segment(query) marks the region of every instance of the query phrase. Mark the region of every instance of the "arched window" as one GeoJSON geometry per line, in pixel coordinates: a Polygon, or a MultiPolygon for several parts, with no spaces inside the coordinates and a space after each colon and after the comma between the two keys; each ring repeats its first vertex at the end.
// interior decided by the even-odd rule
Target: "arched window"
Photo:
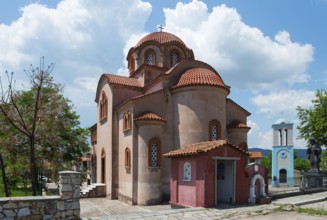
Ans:
{"type": "Polygon", "coordinates": [[[161,147],[160,140],[158,138],[154,138],[149,142],[148,151],[148,163],[149,167],[160,167],[161,160],[161,147]]]}
{"type": "Polygon", "coordinates": [[[189,162],[185,162],[184,164],[184,168],[183,179],[185,181],[191,181],[191,164],[189,162]]]}
{"type": "Polygon", "coordinates": [[[217,167],[217,179],[219,179],[224,180],[225,172],[225,165],[223,163],[219,163],[217,167]]]}
{"type": "Polygon", "coordinates": [[[176,50],[173,50],[170,55],[170,58],[171,66],[174,66],[175,65],[180,61],[179,54],[176,50]]]}
{"type": "Polygon", "coordinates": [[[221,139],[221,127],[220,123],[216,120],[212,120],[211,122],[210,120],[209,127],[209,140],[211,141],[215,141],[221,139]]]}
{"type": "Polygon", "coordinates": [[[155,65],[156,61],[156,58],[155,53],[151,48],[149,51],[148,49],[145,53],[145,63],[151,65],[155,65]]]}
{"type": "Polygon", "coordinates": [[[108,112],[108,99],[105,93],[106,92],[102,92],[101,98],[100,101],[100,120],[107,118],[108,112]]]}
{"type": "Polygon", "coordinates": [[[248,151],[248,146],[246,142],[243,142],[239,144],[239,148],[245,151],[248,151]]]}
{"type": "Polygon", "coordinates": [[[130,168],[131,166],[131,153],[129,148],[126,148],[125,151],[125,166],[126,168],[130,168]]]}
{"type": "Polygon", "coordinates": [[[123,124],[123,130],[125,131],[131,129],[131,112],[129,111],[124,113],[123,124]]]}

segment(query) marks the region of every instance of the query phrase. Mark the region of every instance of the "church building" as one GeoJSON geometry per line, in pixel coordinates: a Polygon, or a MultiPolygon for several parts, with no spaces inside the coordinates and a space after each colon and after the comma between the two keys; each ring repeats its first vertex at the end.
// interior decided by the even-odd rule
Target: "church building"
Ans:
{"type": "MultiPolygon", "coordinates": [[[[97,106],[97,122],[91,128],[91,143],[92,183],[105,183],[107,196],[130,204],[141,205],[157,204],[170,199],[172,171],[177,161],[171,163],[172,158],[182,157],[183,161],[190,155],[195,157],[204,154],[212,161],[207,161],[212,170],[214,176],[219,176],[219,181],[213,177],[211,185],[217,194],[225,189],[216,187],[219,183],[222,187],[227,186],[224,180],[234,187],[228,187],[231,193],[222,198],[229,202],[242,202],[247,201],[249,192],[249,183],[244,184],[248,186],[241,192],[236,190],[243,187],[242,183],[250,178],[246,172],[247,161],[249,154],[247,150],[247,134],[250,129],[247,125],[247,117],[251,114],[228,97],[231,89],[212,66],[202,61],[196,60],[193,51],[179,37],[167,32],[155,32],[142,37],[129,51],[127,57],[129,73],[128,77],[107,73],[103,74],[98,81],[95,99],[97,106]]],[[[192,175],[204,173],[197,161],[203,161],[195,159],[190,160],[188,165],[193,166],[191,176],[184,176],[185,184],[192,183],[192,175]]],[[[184,182],[177,183],[176,187],[184,182]]]]}

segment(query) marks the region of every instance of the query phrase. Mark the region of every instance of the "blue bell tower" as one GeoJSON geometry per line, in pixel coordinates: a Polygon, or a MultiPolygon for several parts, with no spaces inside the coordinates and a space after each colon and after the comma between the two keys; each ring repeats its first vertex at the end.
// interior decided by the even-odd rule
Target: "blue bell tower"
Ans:
{"type": "Polygon", "coordinates": [[[272,162],[272,186],[277,187],[281,185],[294,186],[294,160],[293,137],[293,123],[287,123],[283,122],[279,124],[272,124],[273,131],[272,162]]]}

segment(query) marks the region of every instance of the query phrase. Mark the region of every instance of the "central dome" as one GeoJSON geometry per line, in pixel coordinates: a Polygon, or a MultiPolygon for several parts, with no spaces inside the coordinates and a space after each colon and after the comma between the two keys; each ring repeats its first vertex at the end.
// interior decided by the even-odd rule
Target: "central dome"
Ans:
{"type": "Polygon", "coordinates": [[[160,44],[164,44],[172,42],[177,42],[181,44],[186,47],[185,43],[178,37],[176,35],[166,32],[155,32],[144,36],[135,46],[135,47],[139,47],[141,45],[146,42],[153,41],[154,41],[160,44]]]}

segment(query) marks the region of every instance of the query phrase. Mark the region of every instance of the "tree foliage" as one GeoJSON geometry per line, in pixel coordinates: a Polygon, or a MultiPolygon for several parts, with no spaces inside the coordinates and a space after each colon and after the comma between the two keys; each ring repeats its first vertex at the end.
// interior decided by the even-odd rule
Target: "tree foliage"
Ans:
{"type": "Polygon", "coordinates": [[[50,73],[55,65],[51,64],[46,69],[42,58],[39,67],[30,66],[29,70],[25,71],[30,81],[30,88],[26,90],[16,91],[12,74],[8,77],[9,85],[6,91],[2,90],[0,102],[0,119],[5,126],[1,128],[0,137],[0,144],[4,147],[8,160],[14,162],[9,158],[13,155],[26,155],[30,167],[29,171],[32,187],[33,196],[37,194],[37,171],[47,160],[52,166],[56,172],[63,163],[63,162],[80,160],[82,154],[88,150],[88,145],[87,140],[88,130],[80,127],[79,118],[69,100],[62,95],[62,88],[60,84],[55,83],[53,78],[50,73]]]}
{"type": "Polygon", "coordinates": [[[271,176],[272,162],[272,153],[270,152],[268,156],[269,157],[263,157],[261,160],[261,164],[267,168],[269,176],[270,174],[271,176]]]}
{"type": "Polygon", "coordinates": [[[324,152],[323,150],[322,156],[322,160],[320,165],[320,169],[323,171],[327,171],[327,150],[325,150],[324,152]]]}
{"type": "Polygon", "coordinates": [[[301,171],[307,172],[307,171],[311,169],[311,166],[309,160],[301,158],[296,158],[294,161],[294,169],[301,171]]]}
{"type": "Polygon", "coordinates": [[[311,101],[314,106],[307,109],[299,107],[297,108],[297,112],[300,122],[297,127],[299,130],[299,138],[304,138],[302,139],[308,140],[313,137],[318,143],[322,145],[327,146],[327,90],[317,90],[315,99],[311,101]]]}

